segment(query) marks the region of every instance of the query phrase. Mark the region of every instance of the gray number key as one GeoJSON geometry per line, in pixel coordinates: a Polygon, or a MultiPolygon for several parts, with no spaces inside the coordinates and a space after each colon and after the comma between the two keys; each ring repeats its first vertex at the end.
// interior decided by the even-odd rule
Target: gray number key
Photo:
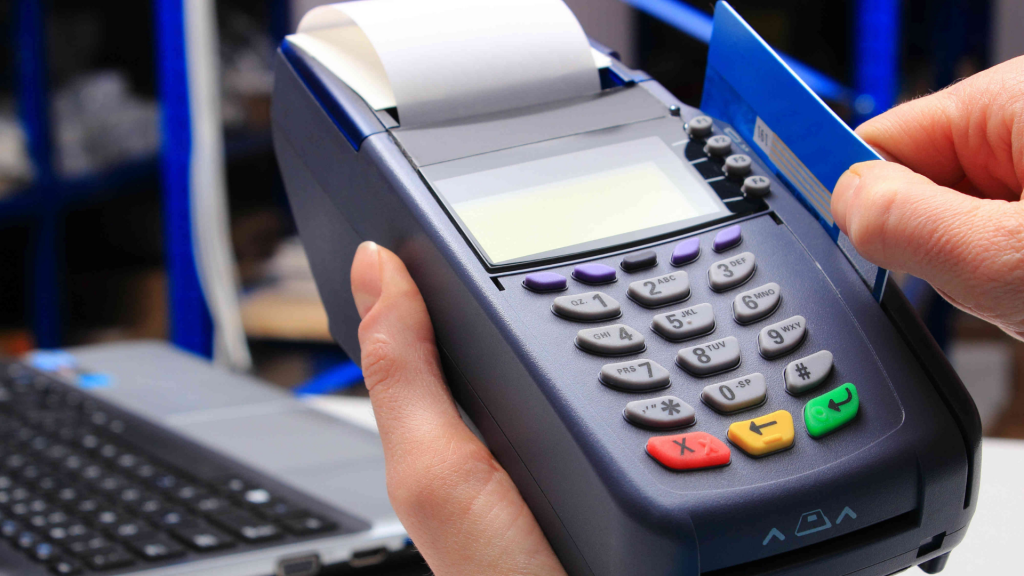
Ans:
{"type": "Polygon", "coordinates": [[[775,311],[781,300],[781,289],[777,283],[769,283],[737,295],[733,303],[734,319],[741,324],[749,324],[760,320],[768,316],[775,311]]]}
{"type": "Polygon", "coordinates": [[[701,396],[702,401],[717,411],[723,413],[731,413],[762,404],[766,400],[767,390],[765,378],[761,373],[755,373],[746,376],[707,386],[703,390],[701,396]]]}
{"type": "Polygon", "coordinates": [[[789,318],[778,323],[767,326],[761,330],[758,336],[758,344],[760,352],[765,358],[771,359],[788,353],[797,347],[802,341],[806,334],[806,321],[804,317],[798,315],[789,318]]]}
{"type": "Polygon", "coordinates": [[[655,307],[687,299],[690,295],[690,286],[687,273],[683,271],[677,271],[659,277],[642,280],[631,283],[627,291],[627,295],[636,302],[647,307],[655,307]]]}
{"type": "Polygon", "coordinates": [[[829,375],[833,367],[833,354],[829,351],[823,350],[809,356],[791,362],[785,369],[784,376],[787,391],[794,395],[799,395],[807,392],[819,386],[829,375]]]}
{"type": "Polygon", "coordinates": [[[562,296],[555,299],[551,310],[557,315],[568,319],[588,322],[604,320],[615,318],[621,314],[620,304],[612,297],[602,292],[594,291],[574,295],[562,296]]]}
{"type": "Polygon", "coordinates": [[[728,290],[744,283],[751,278],[755,270],[755,256],[750,252],[745,252],[735,256],[713,263],[708,273],[709,283],[712,290],[720,292],[728,290]]]}
{"type": "Polygon", "coordinates": [[[624,417],[633,424],[646,427],[663,429],[672,428],[679,428],[693,425],[696,421],[694,408],[675,396],[662,396],[656,398],[635,401],[628,403],[623,412],[624,417]]]}
{"type": "Polygon", "coordinates": [[[740,349],[736,338],[731,336],[695,346],[681,349],[677,355],[677,364],[688,372],[698,376],[706,376],[733,368],[740,363],[740,349]]]}
{"type": "Polygon", "coordinates": [[[607,326],[580,330],[575,340],[578,347],[588,352],[604,355],[624,355],[639,352],[645,350],[645,343],[644,336],[638,331],[623,324],[615,324],[607,326]]]}
{"type": "Polygon", "coordinates": [[[624,391],[635,392],[641,392],[665,388],[670,385],[670,376],[669,371],[654,361],[642,359],[618,363],[608,364],[602,367],[599,378],[602,383],[606,386],[624,391]]]}
{"type": "Polygon", "coordinates": [[[674,341],[680,341],[710,333],[716,325],[713,309],[710,304],[705,303],[683,309],[656,315],[652,323],[652,329],[664,338],[674,341]]]}

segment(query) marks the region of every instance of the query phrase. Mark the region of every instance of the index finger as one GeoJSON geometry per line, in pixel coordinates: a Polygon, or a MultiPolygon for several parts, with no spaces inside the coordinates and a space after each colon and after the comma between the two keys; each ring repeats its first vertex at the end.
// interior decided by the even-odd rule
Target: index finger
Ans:
{"type": "Polygon", "coordinates": [[[994,199],[1020,200],[1024,181],[1024,57],[1019,57],[988,69],[936,93],[905,103],[866,122],[856,130],[857,134],[883,155],[927,177],[939,185],[960,189],[969,188],[982,196],[994,199]]]}

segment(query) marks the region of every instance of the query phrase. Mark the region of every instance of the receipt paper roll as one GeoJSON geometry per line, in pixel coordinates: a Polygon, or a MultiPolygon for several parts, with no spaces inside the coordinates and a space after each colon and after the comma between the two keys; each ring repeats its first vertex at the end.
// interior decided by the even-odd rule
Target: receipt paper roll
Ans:
{"type": "Polygon", "coordinates": [[[343,80],[375,110],[397,107],[402,127],[423,126],[597,93],[600,89],[599,73],[587,39],[578,21],[562,0],[359,0],[315,8],[302,18],[297,33],[287,38],[343,80]]]}

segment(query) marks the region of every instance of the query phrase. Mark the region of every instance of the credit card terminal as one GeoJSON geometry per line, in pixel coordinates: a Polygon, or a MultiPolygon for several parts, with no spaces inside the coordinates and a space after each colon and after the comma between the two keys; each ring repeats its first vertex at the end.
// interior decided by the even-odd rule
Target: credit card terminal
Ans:
{"type": "Polygon", "coordinates": [[[348,273],[357,244],[372,239],[402,257],[428,304],[449,386],[526,500],[567,571],[575,575],[891,574],[916,565],[934,574],[964,535],[978,498],[981,422],[960,380],[893,281],[874,296],[839,245],[733,126],[685,105],[641,72],[628,69],[608,53],[598,93],[446,122],[402,127],[402,107],[376,110],[325,64],[288,39],[277,54],[272,115],[275,148],[292,208],[338,343],[358,362],[357,317],[348,273]]]}

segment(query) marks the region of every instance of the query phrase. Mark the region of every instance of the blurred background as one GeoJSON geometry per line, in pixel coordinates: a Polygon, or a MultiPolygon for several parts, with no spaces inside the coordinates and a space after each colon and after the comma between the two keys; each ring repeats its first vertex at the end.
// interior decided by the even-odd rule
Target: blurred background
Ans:
{"type": "MultiPolygon", "coordinates": [[[[182,0],[103,2],[88,0],[10,0],[0,3],[0,299],[0,351],[7,354],[115,340],[165,338],[202,355],[214,354],[213,326],[196,265],[189,213],[187,163],[195,141],[195,108],[190,111],[186,27],[182,21],[182,0]]],[[[208,48],[199,55],[213,69],[219,106],[212,116],[215,134],[223,134],[223,169],[226,182],[228,235],[236,263],[238,307],[217,307],[218,313],[238,316],[256,375],[301,392],[364,393],[357,370],[330,341],[327,323],[287,206],[268,131],[273,55],[278,44],[316,0],[219,0],[211,3],[208,48]]],[[[963,77],[1024,52],[1022,0],[836,0],[827,3],[792,0],[733,0],[732,4],[771,45],[788,56],[796,70],[851,127],[902,101],[937,90],[963,77]]],[[[590,36],[617,51],[627,65],[643,69],[691,106],[700,102],[713,3],[672,0],[567,0],[590,36]]],[[[911,277],[898,279],[976,397],[988,435],[1024,438],[1024,344],[950,307],[924,283],[911,277]]],[[[244,369],[247,362],[229,354],[224,360],[244,369]]]]}

